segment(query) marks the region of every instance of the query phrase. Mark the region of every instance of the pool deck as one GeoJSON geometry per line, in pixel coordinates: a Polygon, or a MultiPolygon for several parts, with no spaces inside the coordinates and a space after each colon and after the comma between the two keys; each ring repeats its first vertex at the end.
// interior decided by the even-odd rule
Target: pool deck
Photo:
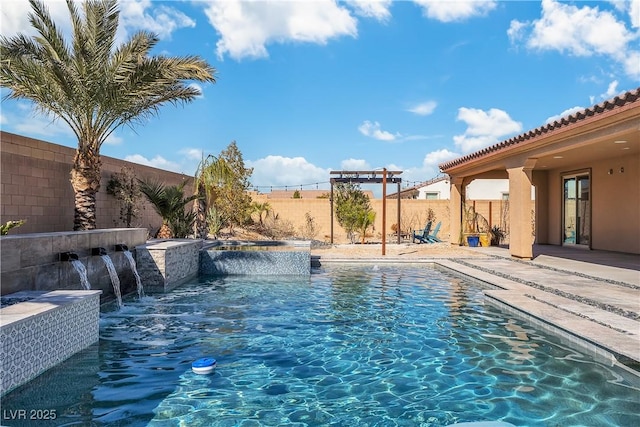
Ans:
{"type": "Polygon", "coordinates": [[[356,250],[353,245],[338,245],[328,250],[311,251],[323,263],[365,261],[394,264],[424,262],[436,264],[490,286],[485,292],[489,302],[516,314],[532,323],[558,334],[564,340],[594,354],[600,360],[619,361],[637,370],[640,363],[640,255],[542,245],[534,245],[534,260],[520,260],[510,256],[506,247],[475,248],[452,246],[443,243],[436,245],[386,244],[386,255],[381,255],[381,245],[362,245],[356,250]]]}

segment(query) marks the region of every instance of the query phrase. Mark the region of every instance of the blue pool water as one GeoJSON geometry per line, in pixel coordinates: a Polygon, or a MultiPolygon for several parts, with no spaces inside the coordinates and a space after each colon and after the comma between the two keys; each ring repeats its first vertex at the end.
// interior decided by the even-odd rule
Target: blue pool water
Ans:
{"type": "Polygon", "coordinates": [[[482,289],[440,271],[420,266],[392,267],[366,265],[329,267],[304,278],[243,277],[205,278],[165,294],[126,300],[124,308],[101,313],[100,342],[2,398],[3,425],[219,426],[442,426],[460,422],[500,420],[519,426],[640,426],[640,390],[616,371],[560,344],[557,340],[484,303],[482,289]],[[55,411],[55,421],[8,420],[5,415],[16,409],[55,411]],[[218,366],[212,375],[197,375],[191,371],[191,362],[202,357],[215,357],[218,366]]]}

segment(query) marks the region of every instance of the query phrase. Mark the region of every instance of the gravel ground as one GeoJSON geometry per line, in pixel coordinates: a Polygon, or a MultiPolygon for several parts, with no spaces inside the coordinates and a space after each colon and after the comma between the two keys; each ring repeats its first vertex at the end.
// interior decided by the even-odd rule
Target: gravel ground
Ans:
{"type": "Polygon", "coordinates": [[[463,247],[444,242],[443,243],[427,244],[399,243],[387,243],[385,246],[385,256],[382,255],[382,244],[317,244],[312,245],[311,252],[311,256],[319,256],[323,259],[372,259],[383,258],[408,259],[473,257],[484,256],[481,252],[471,250],[467,247],[463,247]]]}

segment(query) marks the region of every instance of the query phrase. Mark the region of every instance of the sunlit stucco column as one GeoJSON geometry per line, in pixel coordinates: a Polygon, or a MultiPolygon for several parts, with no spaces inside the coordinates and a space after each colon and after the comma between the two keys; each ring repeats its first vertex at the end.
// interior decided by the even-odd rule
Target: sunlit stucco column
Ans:
{"type": "Polygon", "coordinates": [[[450,232],[450,244],[459,245],[459,237],[461,232],[462,214],[462,206],[464,195],[464,189],[463,178],[454,177],[450,177],[450,232]]]}
{"type": "Polygon", "coordinates": [[[509,180],[509,226],[510,230],[509,241],[509,249],[511,256],[527,259],[533,259],[532,234],[532,220],[531,209],[532,205],[531,192],[532,179],[531,177],[533,164],[528,160],[525,165],[507,169],[509,180]]]}

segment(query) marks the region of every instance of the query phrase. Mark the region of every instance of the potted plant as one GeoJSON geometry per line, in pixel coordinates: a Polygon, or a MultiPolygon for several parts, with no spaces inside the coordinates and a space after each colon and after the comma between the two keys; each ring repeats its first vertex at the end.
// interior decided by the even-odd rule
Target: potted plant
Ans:
{"type": "Polygon", "coordinates": [[[490,232],[491,236],[491,246],[499,246],[501,242],[505,239],[506,235],[505,231],[497,225],[495,225],[491,228],[490,232]]]}
{"type": "Polygon", "coordinates": [[[475,209],[472,205],[468,207],[464,207],[464,214],[462,232],[461,244],[470,246],[474,247],[479,245],[479,236],[480,232],[478,222],[478,215],[475,211],[475,209]]]}

